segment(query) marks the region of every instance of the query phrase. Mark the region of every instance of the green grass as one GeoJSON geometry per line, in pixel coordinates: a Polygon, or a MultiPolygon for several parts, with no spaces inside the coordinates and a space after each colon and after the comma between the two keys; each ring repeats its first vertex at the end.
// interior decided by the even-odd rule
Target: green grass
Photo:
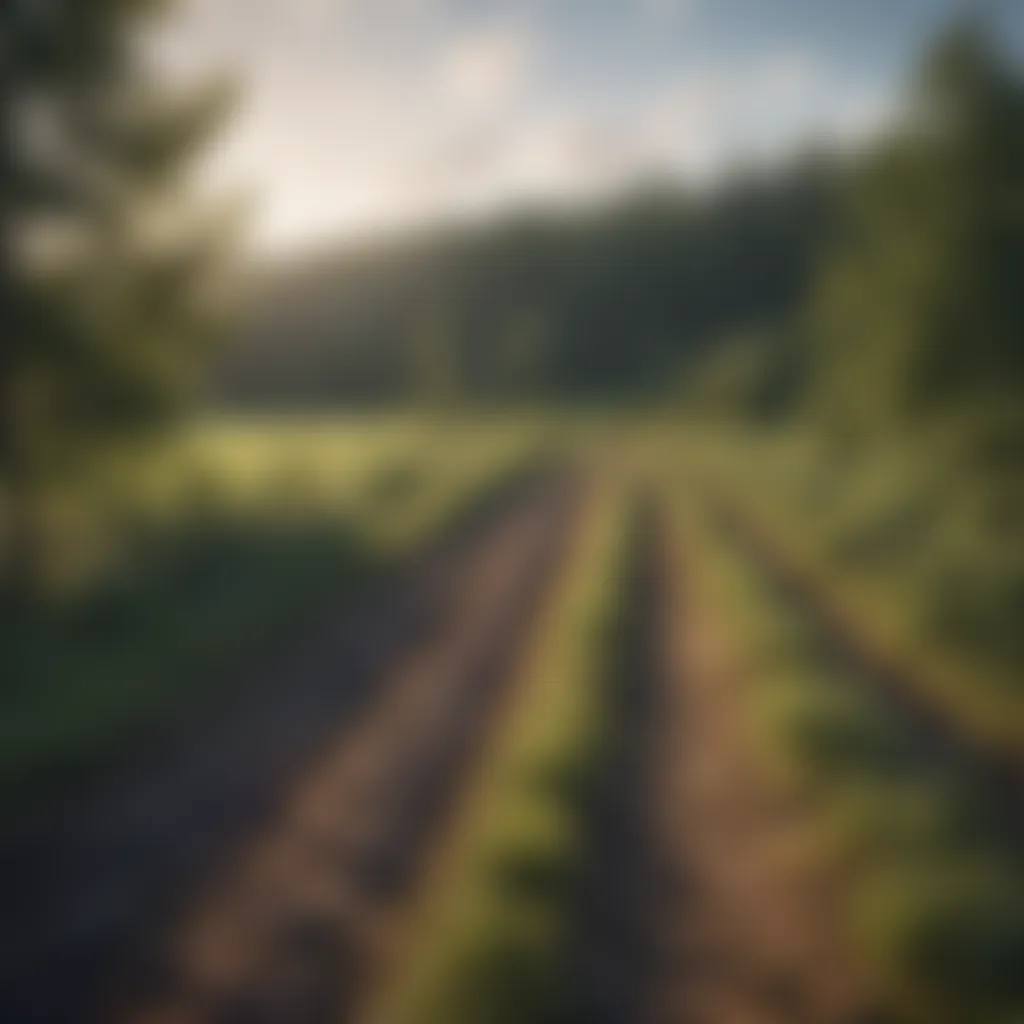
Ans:
{"type": "Polygon", "coordinates": [[[371,583],[408,561],[538,461],[541,453],[525,428],[481,425],[472,433],[455,423],[310,421],[210,423],[149,459],[108,467],[103,477],[64,491],[52,549],[62,583],[50,600],[7,615],[0,625],[0,803],[12,813],[197,706],[222,697],[224,684],[240,674],[234,668],[258,657],[328,602],[357,601],[371,583]]]}
{"type": "Polygon", "coordinates": [[[682,445],[684,462],[723,489],[772,535],[793,562],[802,566],[821,594],[837,605],[852,624],[909,669],[927,689],[928,696],[978,741],[1014,755],[1024,743],[1024,636],[1020,628],[1024,609],[1024,541],[1017,509],[1024,494],[1005,472],[980,481],[939,447],[926,459],[903,447],[873,452],[869,458],[831,459],[809,430],[795,428],[762,438],[748,433],[721,433],[682,445]]]}

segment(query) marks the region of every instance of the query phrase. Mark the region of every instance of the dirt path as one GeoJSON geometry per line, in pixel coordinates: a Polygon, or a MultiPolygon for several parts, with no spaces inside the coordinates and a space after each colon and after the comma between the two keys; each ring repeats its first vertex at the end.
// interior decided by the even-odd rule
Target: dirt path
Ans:
{"type": "Polygon", "coordinates": [[[835,886],[806,852],[803,811],[771,784],[748,729],[743,686],[722,627],[686,587],[685,550],[668,549],[664,555],[674,563],[668,620],[673,624],[665,657],[670,679],[662,721],[660,786],[657,795],[660,842],[672,872],[664,903],[660,979],[655,985],[649,1020],[661,1024],[843,1024],[869,1019],[861,987],[849,968],[850,958],[840,944],[835,923],[835,886]]]}
{"type": "Polygon", "coordinates": [[[806,858],[800,811],[768,783],[754,743],[744,729],[743,691],[720,627],[687,589],[683,555],[671,528],[655,514],[635,584],[637,615],[625,652],[631,695],[619,712],[623,734],[596,823],[594,866],[586,884],[579,932],[581,936],[579,990],[570,1019],[574,1024],[846,1024],[869,1019],[835,932],[831,882],[806,858]]]}
{"type": "Polygon", "coordinates": [[[213,876],[169,932],[147,980],[150,991],[127,999],[128,1007],[114,1016],[118,1021],[283,1022],[294,1023],[345,1020],[383,957],[417,875],[488,729],[545,585],[552,580],[569,515],[568,495],[550,494],[504,526],[449,585],[448,604],[436,628],[396,658],[376,700],[354,728],[328,747],[288,795],[271,821],[213,876]]]}
{"type": "Polygon", "coordinates": [[[60,823],[15,913],[2,926],[6,958],[0,1017],[20,1022],[89,1020],[86,998],[112,963],[134,951],[117,975],[130,981],[97,1017],[104,1020],[315,1021],[333,1019],[367,967],[368,952],[387,932],[388,913],[414,875],[417,854],[441,819],[522,645],[540,595],[555,573],[578,499],[578,486],[549,479],[427,562],[415,576],[356,615],[347,608],[325,618],[297,649],[254,670],[249,705],[228,721],[204,731],[158,770],[123,784],[60,823]],[[284,997],[293,1002],[288,1015],[274,1015],[274,1007],[284,997]]]}

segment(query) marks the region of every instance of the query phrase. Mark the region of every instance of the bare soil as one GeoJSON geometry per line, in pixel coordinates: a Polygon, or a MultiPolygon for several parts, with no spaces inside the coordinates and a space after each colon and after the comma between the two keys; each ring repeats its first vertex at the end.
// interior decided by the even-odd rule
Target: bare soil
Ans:
{"type": "MultiPolygon", "coordinates": [[[[668,681],[662,722],[660,787],[656,796],[661,848],[670,866],[662,907],[660,980],[654,985],[648,1019],[656,1024],[849,1024],[870,1019],[871,1008],[837,928],[837,885],[807,848],[805,810],[772,782],[750,729],[739,668],[725,640],[726,630],[686,589],[685,561],[678,563],[669,578],[683,583],[670,592],[666,660],[668,681]]],[[[665,558],[685,559],[685,552],[667,549],[665,558]]]]}

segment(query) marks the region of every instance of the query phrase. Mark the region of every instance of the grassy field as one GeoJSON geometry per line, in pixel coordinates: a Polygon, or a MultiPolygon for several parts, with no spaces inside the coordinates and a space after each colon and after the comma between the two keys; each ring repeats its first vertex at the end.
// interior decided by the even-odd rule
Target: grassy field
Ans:
{"type": "Polygon", "coordinates": [[[1024,744],[1024,691],[1019,684],[1022,669],[1020,588],[1024,573],[1019,519],[1012,513],[1021,488],[1017,476],[1005,466],[975,466],[970,473],[958,471],[951,451],[949,461],[925,462],[898,448],[865,462],[836,462],[809,433],[794,430],[759,436],[735,431],[706,435],[683,456],[698,486],[702,480],[772,538],[774,543],[854,625],[922,681],[930,696],[983,742],[1002,749],[1010,756],[1024,744]]]}
{"type": "Polygon", "coordinates": [[[51,599],[0,623],[0,654],[6,669],[0,699],[0,798],[13,812],[159,729],[220,700],[245,700],[243,665],[286,640],[327,606],[357,605],[372,589],[560,454],[590,468],[600,483],[496,743],[469,782],[470,800],[444,849],[437,879],[411,917],[398,972],[377,1009],[388,1024],[556,1020],[567,999],[579,878],[590,848],[589,810],[616,735],[616,704],[629,681],[621,659],[638,530],[633,498],[637,478],[670,509],[687,565],[689,594],[722,629],[743,687],[745,727],[773,770],[773,784],[808,810],[805,844],[842,881],[841,925],[863,973],[894,1021],[926,1024],[1011,1024],[1024,1010],[1019,964],[1024,956],[1024,822],[1014,793],[992,784],[987,763],[1019,755],[1024,716],[1009,629],[1013,567],[991,556],[1010,534],[969,532],[963,501],[943,507],[944,479],[893,454],[882,466],[850,468],[848,480],[800,435],[702,434],[665,421],[627,424],[596,417],[546,421],[371,419],[212,421],[149,459],[110,467],[103,479],[54,497],[48,524],[56,566],[51,599]],[[941,611],[964,563],[973,571],[958,594],[998,639],[990,644],[965,624],[944,629],[941,611]],[[903,694],[881,668],[892,654],[918,691],[903,694]],[[878,665],[851,655],[851,644],[884,650],[878,665]],[[779,567],[799,565],[806,586],[794,587],[779,567]]]}
{"type": "Polygon", "coordinates": [[[210,423],[147,458],[108,467],[105,475],[51,497],[48,546],[55,569],[52,598],[0,623],[0,653],[5,669],[0,702],[0,797],[10,810],[180,715],[217,696],[244,664],[308,619],[325,601],[356,600],[372,584],[411,559],[538,462],[536,432],[521,425],[477,424],[474,430],[439,423],[310,419],[285,422],[239,421],[210,423]]]}

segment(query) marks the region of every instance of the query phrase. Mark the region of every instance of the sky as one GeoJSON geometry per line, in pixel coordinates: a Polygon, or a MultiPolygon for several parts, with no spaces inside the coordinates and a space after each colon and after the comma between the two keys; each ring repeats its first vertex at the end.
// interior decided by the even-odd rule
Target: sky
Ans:
{"type": "MultiPolygon", "coordinates": [[[[238,80],[239,110],[208,159],[208,172],[217,186],[254,196],[250,240],[260,250],[280,251],[540,200],[575,200],[604,195],[640,178],[678,176],[700,183],[734,166],[771,163],[808,144],[851,144],[875,131],[891,113],[914,56],[938,27],[970,0],[187,0],[162,42],[162,54],[176,73],[195,78],[220,70],[238,80]]],[[[993,0],[1004,33],[1024,40],[1024,2],[993,0]]]]}

